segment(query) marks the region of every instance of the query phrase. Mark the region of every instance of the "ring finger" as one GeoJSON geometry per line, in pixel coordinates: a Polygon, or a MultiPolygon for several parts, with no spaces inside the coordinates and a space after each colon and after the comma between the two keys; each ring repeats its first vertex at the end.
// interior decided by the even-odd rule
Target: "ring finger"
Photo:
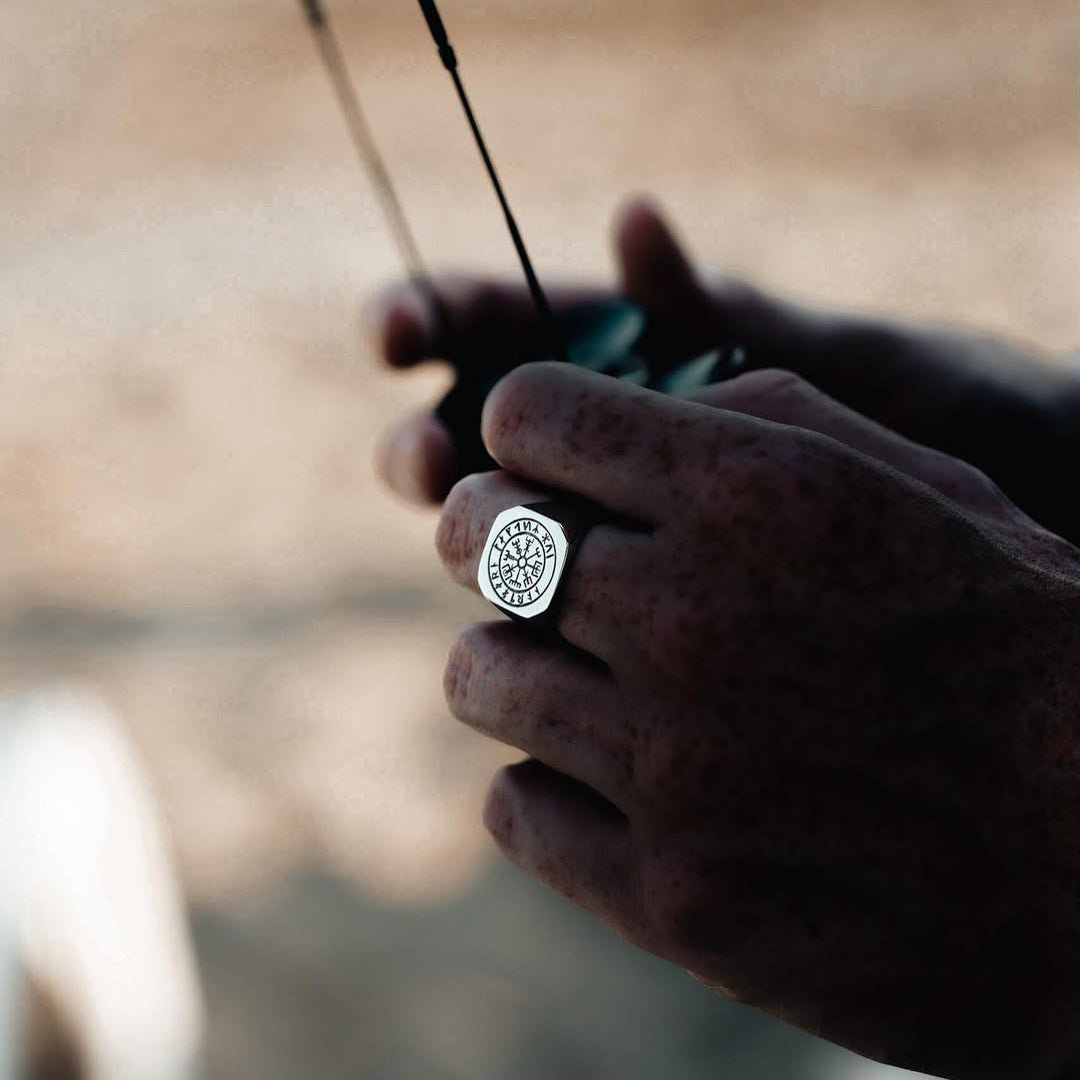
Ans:
{"type": "MultiPolygon", "coordinates": [[[[557,600],[558,631],[566,641],[613,667],[628,651],[632,629],[638,622],[633,583],[643,579],[652,537],[603,522],[590,528],[583,536],[559,586],[562,591],[557,600]]],[[[505,510],[551,498],[503,472],[472,475],[454,486],[445,504],[438,531],[437,546],[444,564],[458,583],[479,593],[477,574],[482,552],[494,520],[505,510]]]]}

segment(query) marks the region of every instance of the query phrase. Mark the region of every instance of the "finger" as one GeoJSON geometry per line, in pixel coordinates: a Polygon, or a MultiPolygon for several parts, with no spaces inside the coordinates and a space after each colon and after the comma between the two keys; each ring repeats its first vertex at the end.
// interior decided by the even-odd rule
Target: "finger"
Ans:
{"type": "MultiPolygon", "coordinates": [[[[532,296],[524,284],[449,274],[434,278],[427,289],[405,281],[388,286],[369,304],[364,317],[377,337],[382,357],[392,366],[408,367],[427,359],[457,355],[483,357],[516,345],[537,330],[540,321],[532,296]]],[[[615,242],[624,290],[653,317],[685,324],[690,320],[699,330],[711,324],[712,300],[659,210],[647,199],[633,199],[616,218],[615,242]]],[[[610,291],[593,287],[565,285],[547,288],[551,308],[558,314],[575,306],[610,298],[610,291]]]]}
{"type": "MultiPolygon", "coordinates": [[[[590,528],[581,540],[561,586],[557,628],[565,641],[615,668],[631,646],[631,636],[640,619],[639,596],[632,584],[647,578],[650,568],[650,537],[603,522],[590,528]]],[[[437,532],[436,545],[443,563],[457,583],[479,593],[477,574],[485,543],[496,517],[508,508],[541,501],[546,497],[523,482],[501,471],[470,476],[456,484],[447,498],[437,532]]]]}
{"type": "Polygon", "coordinates": [[[618,215],[615,232],[617,254],[623,288],[626,294],[654,317],[684,324],[688,321],[699,328],[709,323],[712,312],[711,299],[665,217],[650,200],[638,197],[630,201],[618,215]]]}
{"type": "Polygon", "coordinates": [[[893,467],[966,505],[996,510],[1002,503],[997,487],[975,468],[954,458],[911,441],[833,399],[790,371],[771,369],[747,373],[729,382],[708,387],[692,396],[697,402],[820,433],[893,467]]]}
{"type": "Polygon", "coordinates": [[[543,494],[504,472],[470,475],[455,484],[444,505],[436,534],[436,548],[443,563],[454,580],[464,587],[477,589],[476,576],[482,551],[495,518],[503,511],[511,507],[542,501],[543,494]]]}
{"type": "Polygon", "coordinates": [[[663,326],[664,355],[654,357],[654,366],[662,370],[670,352],[674,359],[723,344],[740,345],[746,352],[752,368],[801,365],[816,369],[818,354],[841,320],[768,294],[737,277],[713,274],[704,279],[684,251],[670,224],[651,201],[641,197],[631,200],[617,218],[616,244],[624,292],[647,311],[652,321],[663,326]]]}
{"type": "Polygon", "coordinates": [[[910,328],[873,316],[834,311],[805,305],[771,294],[741,279],[727,275],[712,275],[706,286],[712,301],[710,341],[740,345],[745,351],[748,370],[780,368],[794,372],[831,397],[887,425],[913,412],[921,416],[933,410],[914,408],[902,388],[925,383],[930,377],[939,393],[949,393],[956,378],[935,356],[928,362],[924,336],[921,344],[910,328]]]}
{"type": "MultiPolygon", "coordinates": [[[[366,308],[365,321],[377,336],[382,357],[392,366],[408,367],[427,359],[457,355],[484,355],[516,344],[539,327],[539,318],[532,295],[523,283],[450,274],[435,276],[425,288],[405,281],[385,287],[366,308]]],[[[632,199],[616,217],[615,245],[624,291],[653,317],[712,328],[712,299],[659,209],[646,198],[632,199]]],[[[611,290],[577,285],[547,286],[548,299],[556,315],[576,306],[611,298],[611,290]]]]}
{"type": "Polygon", "coordinates": [[[409,367],[432,355],[431,350],[439,334],[441,315],[434,293],[420,288],[413,282],[395,282],[379,291],[365,306],[363,312],[363,323],[376,342],[380,357],[391,367],[409,367]]]}
{"type": "Polygon", "coordinates": [[[444,425],[429,411],[402,420],[384,436],[377,450],[376,459],[378,473],[385,483],[400,497],[412,502],[424,504],[439,503],[444,499],[458,476],[457,453],[452,437],[444,425]]]}
{"type": "Polygon", "coordinates": [[[708,276],[703,285],[709,298],[710,330],[714,341],[741,345],[747,351],[749,363],[756,367],[788,366],[807,363],[821,350],[834,321],[832,316],[770,293],[735,275],[715,273],[708,276]]]}
{"type": "Polygon", "coordinates": [[[596,916],[621,930],[641,924],[634,854],[628,820],[593,791],[534,760],[499,770],[491,784],[484,809],[484,823],[504,854],[519,867],[596,916]]]}
{"type": "Polygon", "coordinates": [[[444,687],[449,708],[457,719],[499,741],[522,750],[552,768],[583,783],[623,809],[627,806],[631,748],[621,740],[615,685],[609,673],[566,649],[536,642],[518,626],[505,621],[471,626],[456,641],[446,665],[444,687]]]}
{"type": "Polygon", "coordinates": [[[853,411],[820,391],[791,370],[771,368],[746,373],[726,382],[705,387],[687,396],[691,400],[714,407],[822,433],[889,463],[898,465],[918,447],[866,417],[853,411]]]}
{"type": "Polygon", "coordinates": [[[721,419],[700,406],[567,365],[542,363],[516,369],[499,382],[488,397],[483,414],[483,438],[488,451],[503,468],[532,482],[580,494],[598,505],[650,525],[659,524],[685,507],[699,481],[702,461],[714,460],[750,435],[760,435],[760,423],[731,413],[721,419]]]}
{"type": "MultiPolygon", "coordinates": [[[[478,364],[509,349],[522,352],[522,343],[532,341],[540,327],[540,317],[526,285],[491,279],[449,274],[434,278],[426,290],[412,283],[398,283],[385,288],[368,307],[365,318],[377,340],[381,357],[392,367],[409,367],[428,359],[467,357],[478,364]]],[[[585,303],[610,298],[610,291],[574,285],[547,287],[546,292],[556,314],[585,303]]]]}

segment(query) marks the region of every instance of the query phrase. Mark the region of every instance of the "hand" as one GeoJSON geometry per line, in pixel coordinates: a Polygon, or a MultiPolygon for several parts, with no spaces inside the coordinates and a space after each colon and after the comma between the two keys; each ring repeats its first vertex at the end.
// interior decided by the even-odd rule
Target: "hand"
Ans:
{"type": "MultiPolygon", "coordinates": [[[[965,459],[989,474],[1019,506],[1049,528],[1080,542],[1080,501],[1071,497],[1075,477],[1080,474],[1080,378],[1018,347],[958,330],[903,326],[871,318],[814,311],[775,299],[735,279],[703,284],[660,215],[648,203],[635,202],[622,215],[615,231],[623,292],[645,308],[673,365],[721,343],[742,343],[754,368],[779,367],[794,371],[831,396],[913,440],[965,459]]],[[[478,363],[536,331],[536,318],[525,286],[449,277],[436,283],[448,318],[444,331],[437,334],[419,294],[404,285],[388,290],[377,305],[375,320],[383,355],[392,366],[404,367],[449,353],[475,357],[478,363]]],[[[400,424],[385,442],[381,455],[383,475],[400,494],[419,501],[440,501],[458,477],[451,438],[434,416],[425,414],[400,424]]],[[[557,309],[606,295],[602,289],[561,289],[552,294],[557,309]]]]}
{"type": "Polygon", "coordinates": [[[873,1058],[954,1077],[1062,1080],[1080,1065],[1076,1023],[1080,997],[1080,551],[1034,524],[972,467],[910,442],[836,404],[787,372],[756,372],[709,390],[707,404],[675,400],[569,367],[545,364],[518,369],[495,388],[484,413],[486,446],[507,471],[467,477],[449,495],[437,535],[441,557],[460,584],[474,589],[483,540],[498,512],[561,488],[642,524],[643,532],[605,523],[590,530],[569,573],[559,615],[566,648],[539,643],[520,625],[503,621],[472,627],[455,644],[446,672],[446,695],[455,717],[531,756],[495,777],[485,809],[486,824],[508,857],[645,948],[686,968],[710,986],[873,1058]]]}

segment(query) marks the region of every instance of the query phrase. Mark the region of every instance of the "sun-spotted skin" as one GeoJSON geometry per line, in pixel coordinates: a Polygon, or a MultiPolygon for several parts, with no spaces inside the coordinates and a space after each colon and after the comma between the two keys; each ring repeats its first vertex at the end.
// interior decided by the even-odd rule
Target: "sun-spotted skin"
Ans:
{"type": "Polygon", "coordinates": [[[707,404],[675,402],[629,388],[603,392],[595,378],[538,364],[504,379],[489,400],[483,425],[487,446],[507,472],[466,479],[450,493],[437,536],[440,555],[454,576],[468,585],[495,512],[557,482],[595,499],[599,475],[611,477],[619,515],[639,506],[639,530],[599,529],[586,540],[563,593],[563,631],[572,648],[540,647],[507,623],[471,628],[455,644],[445,675],[449,707],[463,720],[532,754],[533,761],[499,774],[489,795],[485,821],[506,854],[643,946],[684,966],[707,984],[875,1058],[956,1077],[1064,1080],[1077,1065],[1080,1006],[1080,551],[1023,516],[979,470],[864,423],[786,372],[760,372],[736,381],[707,404]],[[567,820],[588,823],[590,844],[575,843],[567,820]]]}

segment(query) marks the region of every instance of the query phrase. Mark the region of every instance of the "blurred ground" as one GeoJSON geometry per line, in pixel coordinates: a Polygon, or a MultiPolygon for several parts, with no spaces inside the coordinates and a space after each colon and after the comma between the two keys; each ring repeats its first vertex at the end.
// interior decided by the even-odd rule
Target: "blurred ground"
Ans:
{"type": "MultiPolygon", "coordinates": [[[[146,0],[135,6],[97,0],[13,1],[0,27],[0,676],[10,684],[63,675],[98,687],[127,719],[164,802],[193,904],[211,1008],[210,1074],[222,1077],[580,1078],[717,1076],[840,1076],[838,1055],[716,1002],[679,973],[634,955],[492,859],[476,818],[487,774],[503,756],[450,724],[441,703],[440,668],[454,629],[483,610],[444,584],[429,547],[433,518],[391,504],[371,476],[372,445],[388,416],[431,399],[443,383],[437,372],[396,381],[379,373],[355,326],[360,299],[399,268],[292,0],[146,0]]],[[[1074,0],[864,2],[446,0],[446,12],[472,93],[541,272],[549,277],[608,274],[606,223],[622,195],[643,189],[663,195],[698,256],[806,298],[981,325],[1059,351],[1080,338],[1080,13],[1074,0]]],[[[339,0],[334,6],[366,105],[426,254],[434,264],[512,270],[512,255],[457,109],[413,5],[339,0]]]]}

